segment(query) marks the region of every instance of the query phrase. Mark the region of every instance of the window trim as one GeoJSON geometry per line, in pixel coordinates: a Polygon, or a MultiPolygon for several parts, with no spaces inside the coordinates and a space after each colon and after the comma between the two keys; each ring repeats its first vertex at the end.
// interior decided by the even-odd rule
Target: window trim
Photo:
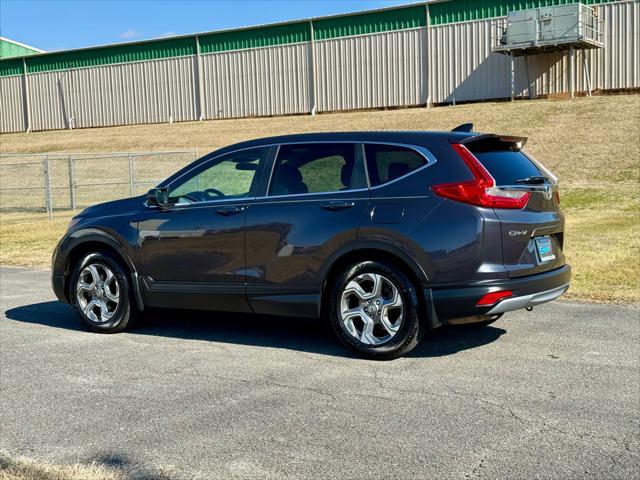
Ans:
{"type": "MultiPolygon", "coordinates": [[[[392,184],[431,166],[437,162],[437,158],[426,147],[418,145],[395,142],[374,141],[326,140],[318,141],[285,142],[278,144],[274,144],[278,147],[274,156],[265,195],[255,197],[256,200],[268,198],[296,197],[318,195],[334,194],[341,192],[361,192],[367,190],[374,190],[392,184]],[[321,144],[327,143],[351,143],[361,147],[361,156],[364,167],[367,184],[367,188],[352,189],[327,192],[322,192],[295,194],[271,195],[268,194],[273,179],[273,175],[279,151],[282,145],[321,144]],[[369,171],[366,156],[366,144],[394,146],[406,148],[415,152],[426,160],[426,164],[406,174],[391,181],[375,186],[371,186],[369,171]]],[[[358,156],[356,151],[356,161],[358,156]]]]}
{"type": "MultiPolygon", "coordinates": [[[[211,157],[195,165],[164,186],[168,188],[173,184],[194,170],[223,156],[247,150],[262,148],[270,149],[263,167],[257,171],[256,175],[268,175],[265,194],[233,199],[223,199],[203,201],[181,206],[172,206],[172,208],[190,208],[218,204],[222,202],[232,203],[244,203],[257,200],[294,198],[324,195],[334,195],[338,193],[356,193],[375,190],[385,187],[427,168],[437,163],[437,159],[425,146],[395,142],[351,140],[319,140],[314,141],[284,142],[250,146],[228,151],[211,157]],[[272,195],[268,195],[272,180],[278,154],[282,145],[325,144],[327,143],[348,143],[361,148],[361,158],[363,163],[367,184],[366,188],[311,193],[272,195]],[[428,162],[421,167],[391,181],[375,186],[371,186],[365,146],[369,144],[394,146],[406,148],[414,151],[423,157],[428,162]]],[[[264,184],[263,178],[258,183],[264,184]]],[[[152,205],[148,208],[157,208],[152,205]]],[[[356,150],[356,162],[358,157],[356,150]]]]}

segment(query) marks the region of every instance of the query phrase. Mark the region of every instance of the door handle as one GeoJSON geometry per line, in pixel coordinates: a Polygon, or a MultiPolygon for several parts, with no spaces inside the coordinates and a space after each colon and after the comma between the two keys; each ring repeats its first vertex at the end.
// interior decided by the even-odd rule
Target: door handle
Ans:
{"type": "Polygon", "coordinates": [[[334,211],[342,210],[354,207],[356,202],[350,201],[333,201],[331,202],[321,204],[322,208],[327,210],[334,211]]]}
{"type": "Polygon", "coordinates": [[[242,212],[248,207],[244,206],[230,206],[226,207],[222,207],[217,209],[216,212],[221,215],[226,216],[231,216],[242,212]]]}

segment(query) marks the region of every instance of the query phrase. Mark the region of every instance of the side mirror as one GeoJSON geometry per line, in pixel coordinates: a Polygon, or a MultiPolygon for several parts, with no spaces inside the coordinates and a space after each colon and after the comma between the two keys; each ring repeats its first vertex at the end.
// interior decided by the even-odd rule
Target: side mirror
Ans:
{"type": "Polygon", "coordinates": [[[154,188],[149,190],[146,196],[148,204],[151,206],[161,207],[165,207],[169,205],[168,191],[167,188],[154,188]]]}

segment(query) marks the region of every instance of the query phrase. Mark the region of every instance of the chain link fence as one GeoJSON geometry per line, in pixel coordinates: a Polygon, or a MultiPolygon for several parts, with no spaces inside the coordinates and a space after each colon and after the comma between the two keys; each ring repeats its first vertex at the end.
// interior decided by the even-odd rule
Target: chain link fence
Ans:
{"type": "Polygon", "coordinates": [[[189,151],[83,154],[72,153],[64,154],[0,154],[0,215],[3,222],[18,222],[69,215],[94,204],[116,199],[140,195],[198,157],[197,148],[189,151]]]}

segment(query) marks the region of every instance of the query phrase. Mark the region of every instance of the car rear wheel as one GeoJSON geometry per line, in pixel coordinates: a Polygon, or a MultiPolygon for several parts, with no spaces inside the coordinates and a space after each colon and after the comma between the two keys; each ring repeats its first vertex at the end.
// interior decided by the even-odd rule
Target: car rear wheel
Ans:
{"type": "Polygon", "coordinates": [[[95,252],[87,255],[80,260],[73,269],[70,286],[70,296],[75,310],[91,331],[102,333],[117,333],[123,331],[131,322],[135,313],[132,307],[132,294],[128,272],[118,259],[105,252],[95,252]]]}
{"type": "Polygon", "coordinates": [[[328,319],[334,332],[343,344],[359,355],[374,359],[388,360],[399,357],[407,353],[417,345],[424,331],[419,315],[419,303],[416,291],[410,280],[395,266],[371,261],[364,261],[347,268],[338,276],[331,289],[330,300],[327,311],[328,319]]]}

